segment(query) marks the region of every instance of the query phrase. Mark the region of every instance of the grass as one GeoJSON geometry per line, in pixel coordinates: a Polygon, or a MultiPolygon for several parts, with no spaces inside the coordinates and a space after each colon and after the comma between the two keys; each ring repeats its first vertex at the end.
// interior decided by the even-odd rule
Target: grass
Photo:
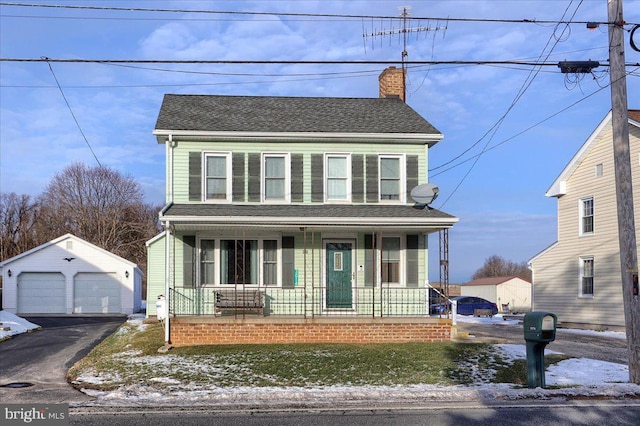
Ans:
{"type": "MultiPolygon", "coordinates": [[[[253,386],[297,386],[304,387],[342,385],[409,385],[413,384],[458,385],[494,382],[526,384],[527,376],[525,360],[505,360],[492,344],[440,343],[372,344],[359,345],[335,344],[257,345],[213,345],[175,348],[163,355],[156,350],[163,345],[163,330],[159,324],[147,325],[141,328],[126,323],[68,371],[68,380],[79,387],[108,390],[127,385],[157,386],[224,387],[253,386]]],[[[556,356],[549,362],[557,362],[564,358],[556,356]]]]}

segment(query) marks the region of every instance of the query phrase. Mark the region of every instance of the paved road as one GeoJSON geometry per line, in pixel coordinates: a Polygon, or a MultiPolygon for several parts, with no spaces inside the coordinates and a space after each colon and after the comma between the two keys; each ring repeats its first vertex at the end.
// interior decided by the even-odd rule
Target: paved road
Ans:
{"type": "MultiPolygon", "coordinates": [[[[582,357],[628,365],[628,351],[626,339],[611,337],[604,335],[587,335],[568,332],[559,329],[556,334],[556,340],[547,346],[548,349],[578,358],[582,357]]],[[[478,337],[487,338],[504,339],[509,343],[524,344],[523,330],[521,326],[482,324],[458,322],[458,330],[478,337]]]]}
{"type": "Polygon", "coordinates": [[[296,426],[300,425],[313,426],[405,426],[422,425],[445,426],[457,425],[472,426],[494,426],[498,425],[561,426],[569,425],[598,426],[606,425],[627,426],[637,426],[640,415],[640,404],[635,402],[597,401],[559,403],[551,401],[536,401],[532,403],[511,402],[496,406],[468,405],[458,403],[453,405],[435,403],[428,407],[415,407],[408,409],[403,407],[354,409],[270,411],[259,409],[235,412],[205,409],[172,409],[167,411],[141,410],[120,410],[116,412],[73,412],[70,417],[70,424],[102,426],[124,425],[131,426],[147,425],[160,426],[193,426],[197,425],[218,426],[236,425],[241,426],[296,426]]]}
{"type": "Polygon", "coordinates": [[[91,398],[68,385],[66,381],[66,372],[74,363],[89,353],[92,348],[113,332],[126,320],[126,316],[97,316],[77,317],[65,316],[63,317],[28,317],[24,319],[42,327],[41,331],[21,334],[0,344],[0,385],[22,382],[33,383],[32,387],[18,388],[0,387],[0,400],[4,403],[57,403],[87,401],[91,398]]]}

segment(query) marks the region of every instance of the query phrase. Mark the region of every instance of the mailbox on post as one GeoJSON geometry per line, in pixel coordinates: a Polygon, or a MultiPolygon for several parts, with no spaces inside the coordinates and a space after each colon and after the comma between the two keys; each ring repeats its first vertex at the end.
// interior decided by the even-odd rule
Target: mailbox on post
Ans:
{"type": "Polygon", "coordinates": [[[526,343],[526,356],[528,376],[528,388],[545,387],[545,375],[544,350],[547,344],[555,340],[557,324],[557,315],[547,312],[532,312],[525,315],[523,323],[524,327],[524,336],[526,343]]]}

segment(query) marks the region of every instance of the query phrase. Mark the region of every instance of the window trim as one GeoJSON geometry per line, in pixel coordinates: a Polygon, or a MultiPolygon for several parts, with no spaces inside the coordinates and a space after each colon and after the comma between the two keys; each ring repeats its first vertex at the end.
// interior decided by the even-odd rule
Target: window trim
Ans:
{"type": "Polygon", "coordinates": [[[323,173],[324,199],[325,203],[352,203],[352,153],[325,153],[324,156],[323,173]],[[345,158],[346,170],[345,182],[346,198],[344,199],[329,198],[329,187],[328,166],[330,158],[345,158]]]}
{"type": "Polygon", "coordinates": [[[283,273],[282,244],[282,237],[279,235],[261,235],[263,236],[250,235],[243,238],[238,238],[232,235],[218,235],[214,236],[206,235],[202,235],[197,238],[197,256],[198,262],[196,283],[199,287],[208,288],[235,288],[236,284],[230,283],[222,283],[222,264],[221,257],[223,240],[243,240],[248,241],[252,240],[257,241],[257,284],[237,284],[238,286],[250,288],[282,288],[283,273]],[[264,240],[273,240],[277,242],[276,249],[277,275],[276,284],[264,285],[264,240]],[[214,241],[214,283],[202,284],[202,253],[201,249],[203,240],[214,241]]]}
{"type": "Polygon", "coordinates": [[[595,201],[593,196],[588,197],[580,198],[578,203],[579,215],[578,228],[579,226],[579,236],[590,236],[595,234],[595,201]],[[591,200],[591,207],[592,211],[590,216],[592,220],[591,221],[591,231],[584,231],[584,218],[589,217],[584,214],[585,207],[585,203],[591,200]]]}
{"type": "Polygon", "coordinates": [[[202,196],[202,202],[219,204],[224,203],[232,203],[232,183],[233,179],[232,172],[232,153],[229,151],[206,151],[202,153],[202,196]],[[207,165],[209,157],[221,157],[225,158],[226,178],[226,199],[207,199],[207,186],[208,170],[207,165]]]}
{"type": "Polygon", "coordinates": [[[266,203],[291,203],[291,153],[273,152],[263,152],[261,155],[261,167],[260,171],[261,189],[261,202],[266,203]],[[272,158],[283,158],[284,160],[285,173],[284,180],[284,197],[276,199],[275,198],[267,199],[266,196],[266,159],[271,157],[272,158]]]}
{"type": "Polygon", "coordinates": [[[594,256],[580,256],[579,259],[579,272],[578,293],[578,297],[581,298],[590,299],[594,298],[595,290],[595,265],[594,256]],[[584,293],[583,279],[587,277],[584,274],[585,264],[587,261],[591,261],[591,275],[591,293],[584,293]]]}
{"type": "Polygon", "coordinates": [[[377,282],[382,286],[388,288],[408,288],[406,280],[406,234],[399,235],[397,234],[384,234],[380,236],[380,245],[378,250],[379,264],[377,282]],[[382,272],[383,267],[384,239],[387,238],[395,238],[399,240],[399,256],[398,260],[399,276],[399,282],[384,282],[382,272]]]}
{"type": "Polygon", "coordinates": [[[391,154],[386,153],[378,155],[378,203],[387,203],[391,204],[406,203],[406,198],[407,194],[405,189],[407,184],[406,173],[406,154],[391,154]],[[399,169],[398,186],[399,196],[398,200],[382,199],[383,192],[382,177],[382,159],[397,159],[399,163],[399,169]]]}

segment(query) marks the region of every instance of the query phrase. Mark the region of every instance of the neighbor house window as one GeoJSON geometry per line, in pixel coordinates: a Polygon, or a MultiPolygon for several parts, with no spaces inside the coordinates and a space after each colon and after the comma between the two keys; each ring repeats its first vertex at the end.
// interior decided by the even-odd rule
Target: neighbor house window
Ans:
{"type": "Polygon", "coordinates": [[[326,201],[350,201],[351,195],[350,189],[351,187],[351,166],[350,155],[346,154],[327,154],[325,158],[325,171],[326,201]]]}
{"type": "Polygon", "coordinates": [[[400,284],[400,268],[401,264],[400,259],[401,245],[401,241],[400,237],[383,237],[382,240],[381,266],[382,282],[384,284],[400,284]]]}
{"type": "Polygon", "coordinates": [[[231,186],[232,182],[231,173],[231,153],[208,153],[204,155],[205,163],[204,185],[205,189],[205,199],[211,201],[231,201],[231,186]]]}
{"type": "Polygon", "coordinates": [[[290,201],[290,160],[288,154],[263,154],[263,201],[290,201]]]}
{"type": "Polygon", "coordinates": [[[593,297],[594,293],[594,261],[593,257],[585,257],[580,259],[580,286],[579,293],[580,297],[593,297]]]}
{"type": "Polygon", "coordinates": [[[404,187],[403,176],[404,175],[402,165],[404,163],[401,156],[381,155],[379,158],[379,190],[380,201],[402,201],[402,188],[404,187]]]}
{"type": "Polygon", "coordinates": [[[580,235],[586,235],[593,234],[594,230],[594,201],[593,197],[588,197],[590,198],[581,199],[579,204],[580,212],[580,235]]]}
{"type": "Polygon", "coordinates": [[[598,177],[602,177],[603,175],[603,165],[604,164],[600,163],[595,166],[595,176],[598,177]]]}
{"type": "Polygon", "coordinates": [[[220,240],[220,266],[221,272],[220,284],[258,284],[258,240],[220,240]]]}

